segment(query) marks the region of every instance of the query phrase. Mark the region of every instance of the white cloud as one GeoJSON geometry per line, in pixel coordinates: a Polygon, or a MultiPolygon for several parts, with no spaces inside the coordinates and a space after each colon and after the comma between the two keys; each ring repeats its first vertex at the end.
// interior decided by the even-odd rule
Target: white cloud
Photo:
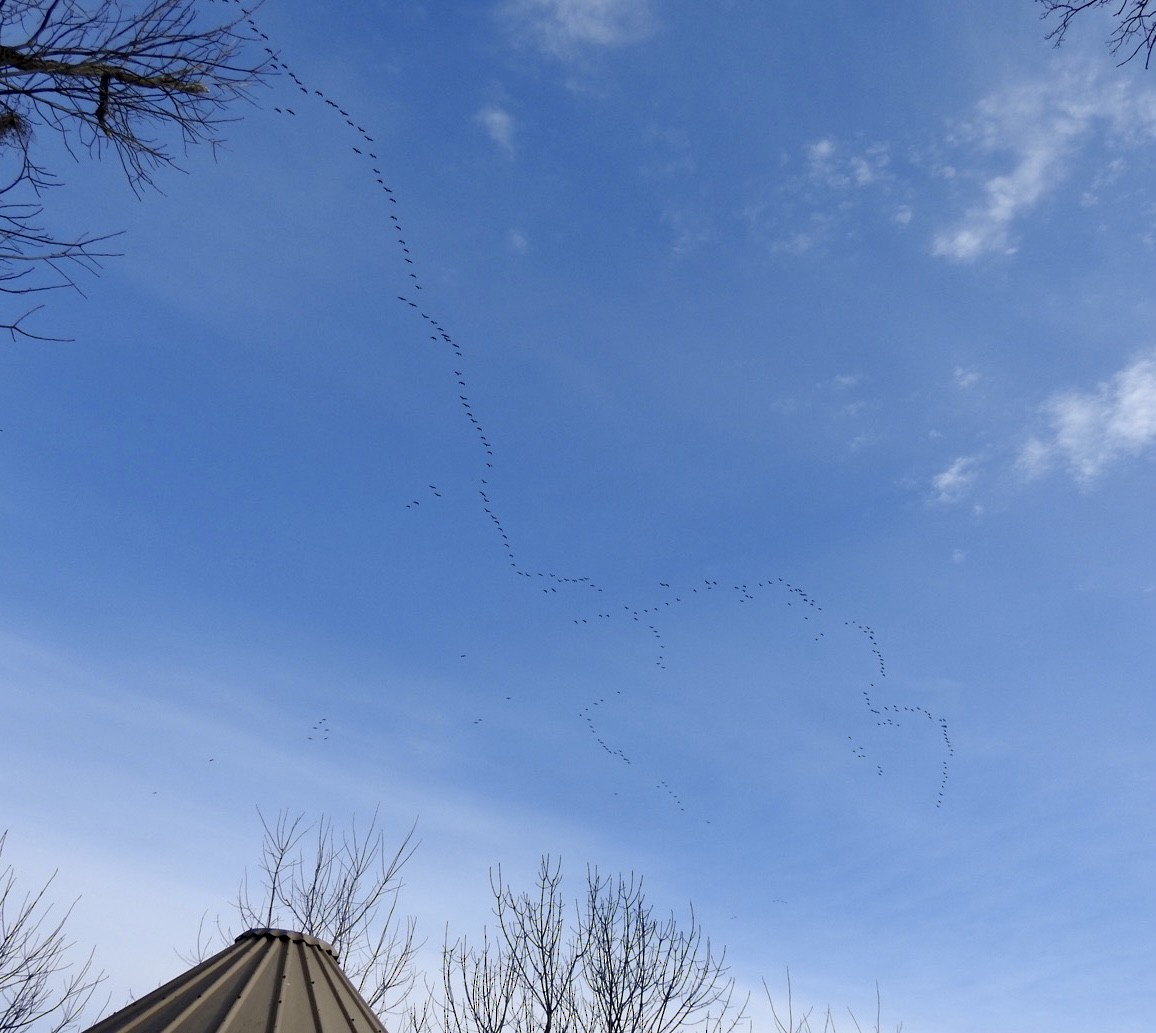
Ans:
{"type": "Polygon", "coordinates": [[[689,254],[710,241],[712,234],[712,229],[708,220],[695,211],[673,208],[669,208],[662,213],[660,221],[671,229],[673,236],[671,247],[673,253],[680,256],[689,254]]]}
{"type": "Polygon", "coordinates": [[[1049,426],[1046,434],[1031,438],[1021,450],[1017,465],[1027,477],[1039,476],[1059,462],[1064,464],[1077,479],[1087,483],[1121,458],[1138,455],[1156,446],[1156,354],[1138,360],[1089,392],[1068,392],[1055,395],[1043,406],[1049,426]]]}
{"type": "MultiPolygon", "coordinates": [[[[980,102],[973,120],[959,129],[957,141],[976,147],[981,154],[1010,154],[1010,167],[984,178],[980,197],[955,225],[934,236],[932,254],[962,262],[973,261],[989,253],[1015,253],[1012,225],[1066,178],[1075,155],[1086,144],[1095,129],[1109,132],[1118,146],[1130,146],[1156,136],[1156,94],[1122,77],[1104,83],[1091,73],[1054,76],[995,94],[980,102]]],[[[959,170],[945,166],[941,171],[956,178],[959,170]]]]}
{"type": "Polygon", "coordinates": [[[508,156],[512,156],[514,152],[514,139],[516,128],[515,120],[510,113],[496,105],[491,105],[484,106],[475,116],[475,122],[483,128],[495,144],[508,156]]]}
{"type": "Polygon", "coordinates": [[[890,158],[886,144],[871,144],[858,153],[845,154],[839,144],[833,138],[827,137],[808,144],[805,149],[805,155],[809,178],[812,183],[835,189],[846,189],[852,187],[865,187],[879,183],[886,178],[890,158]]]}
{"type": "Polygon", "coordinates": [[[953,371],[953,380],[958,388],[965,390],[975,385],[980,379],[980,374],[976,371],[956,366],[953,371]]]}
{"type": "Polygon", "coordinates": [[[985,199],[966,214],[962,222],[952,229],[938,234],[933,243],[933,254],[962,261],[971,261],[986,253],[1014,253],[1016,248],[1011,241],[1009,231],[1012,222],[1024,209],[1032,207],[1062,173],[1059,167],[1066,144],[1065,139],[1042,136],[1025,145],[1018,157],[1016,168],[1009,174],[992,177],[985,185],[985,199]]]}
{"type": "Polygon", "coordinates": [[[809,230],[800,230],[773,242],[772,251],[794,255],[802,255],[814,249],[825,238],[829,221],[815,216],[811,221],[813,227],[809,230]]]}
{"type": "Polygon", "coordinates": [[[830,386],[837,390],[847,390],[858,386],[862,383],[864,379],[862,374],[854,373],[856,374],[837,374],[830,382],[830,386]]]}
{"type": "Polygon", "coordinates": [[[886,164],[885,156],[872,155],[870,160],[863,156],[853,156],[850,160],[849,164],[853,180],[857,185],[862,186],[868,185],[876,181],[886,164]]]}
{"type": "MultiPolygon", "coordinates": [[[[826,136],[807,143],[801,149],[801,169],[775,188],[783,203],[771,204],[761,201],[744,205],[740,212],[755,232],[759,232],[766,221],[774,224],[770,231],[770,246],[775,252],[801,255],[825,245],[842,232],[851,237],[856,235],[858,222],[865,208],[880,197],[889,195],[896,185],[887,143],[857,143],[850,146],[834,137],[826,136]]],[[[794,156],[784,155],[782,165],[793,164],[794,156]]],[[[910,219],[900,214],[897,221],[901,223],[910,219]]]]}
{"type": "Polygon", "coordinates": [[[1085,207],[1092,207],[1100,202],[1100,191],[1107,187],[1114,185],[1126,168],[1126,163],[1123,158],[1117,157],[1108,162],[1105,168],[1100,171],[1093,179],[1089,189],[1084,191],[1081,197],[1081,205],[1085,207]]]}
{"type": "Polygon", "coordinates": [[[514,228],[508,231],[507,240],[510,248],[515,254],[522,255],[527,254],[530,248],[530,241],[524,232],[516,228],[514,228]]]}
{"type": "Polygon", "coordinates": [[[835,142],[830,138],[825,138],[807,145],[806,151],[808,163],[813,173],[823,175],[829,169],[836,150],[835,142]]]}
{"type": "Polygon", "coordinates": [[[655,23],[649,0],[507,0],[501,10],[518,33],[546,52],[561,57],[571,57],[576,50],[587,47],[613,47],[639,41],[652,33],[655,23]]]}
{"type": "Polygon", "coordinates": [[[957,458],[943,471],[935,476],[932,480],[935,501],[945,504],[959,502],[973,486],[977,475],[975,457],[963,456],[957,458]]]}

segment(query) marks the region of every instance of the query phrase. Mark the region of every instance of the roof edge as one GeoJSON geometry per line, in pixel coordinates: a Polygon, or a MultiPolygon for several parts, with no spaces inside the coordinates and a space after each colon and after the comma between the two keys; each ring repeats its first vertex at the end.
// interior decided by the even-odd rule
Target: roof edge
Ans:
{"type": "Polygon", "coordinates": [[[235,943],[250,939],[278,939],[301,943],[322,949],[334,957],[338,957],[337,951],[331,944],[309,934],[293,930],[277,928],[263,927],[247,930],[235,938],[235,943]]]}

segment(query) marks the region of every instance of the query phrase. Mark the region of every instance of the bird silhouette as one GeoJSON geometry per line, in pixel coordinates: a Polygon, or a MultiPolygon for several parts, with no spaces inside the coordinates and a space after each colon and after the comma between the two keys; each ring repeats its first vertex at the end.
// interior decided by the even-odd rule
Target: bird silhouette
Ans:
{"type": "MultiPolygon", "coordinates": [[[[284,72],[297,90],[319,100],[341,120],[342,132],[357,133],[356,142],[350,145],[355,156],[364,162],[367,178],[380,188],[398,256],[405,270],[408,287],[396,294],[397,301],[425,326],[430,341],[446,349],[447,369],[459,389],[460,411],[478,448],[480,490],[475,498],[494,536],[493,540],[514,576],[545,581],[540,596],[554,597],[565,587],[572,598],[605,591],[588,573],[580,576],[558,569],[534,569],[523,564],[517,540],[503,521],[501,499],[491,492],[487,475],[501,455],[471,399],[469,367],[461,342],[410,292],[425,291],[422,273],[402,226],[398,196],[388,183],[370,133],[346,108],[318,87],[306,84],[273,48],[265,48],[274,66],[284,72]]],[[[717,578],[704,578],[700,583],[675,589],[673,580],[659,581],[660,598],[623,603],[622,611],[603,605],[597,611],[580,612],[570,620],[573,626],[590,628],[593,619],[602,627],[626,616],[651,645],[653,666],[665,672],[669,667],[669,651],[663,623],[689,598],[712,593],[726,598],[717,578]]],[[[930,710],[917,705],[896,706],[872,681],[861,692],[861,702],[880,728],[900,729],[899,713],[925,716],[936,730],[944,755],[937,806],[942,803],[954,748],[945,719],[934,718],[930,710]]],[[[737,581],[729,588],[733,602],[748,609],[778,593],[783,604],[808,624],[824,612],[814,597],[780,575],[760,580],[737,581]]],[[[631,765],[631,758],[609,739],[600,722],[594,720],[595,707],[606,708],[608,696],[600,695],[580,713],[596,746],[619,762],[631,765]]],[[[887,665],[874,629],[868,624],[848,621],[843,624],[862,635],[876,676],[882,682],[887,676],[887,665]]],[[[654,791],[665,794],[680,812],[685,805],[667,777],[654,782],[654,791]]],[[[821,646],[827,641],[825,629],[819,628],[808,639],[821,646]]],[[[857,759],[866,759],[866,749],[852,738],[852,752],[857,759]]],[[[247,11],[247,23],[263,39],[269,39],[247,11]]],[[[405,509],[420,509],[422,499],[410,498],[405,509]]],[[[443,492],[432,484],[427,487],[434,498],[442,498],[443,492]]],[[[295,115],[293,108],[278,106],[276,112],[295,115]]],[[[328,726],[323,730],[316,726],[310,731],[328,736],[328,726]]],[[[614,699],[622,701],[623,689],[615,688],[614,699]]],[[[883,766],[876,764],[877,777],[883,777],[883,766]]]]}

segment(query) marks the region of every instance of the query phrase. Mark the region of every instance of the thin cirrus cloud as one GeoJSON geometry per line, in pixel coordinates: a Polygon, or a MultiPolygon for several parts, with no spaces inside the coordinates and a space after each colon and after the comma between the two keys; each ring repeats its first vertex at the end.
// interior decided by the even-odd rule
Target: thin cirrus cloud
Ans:
{"type": "Polygon", "coordinates": [[[512,114],[497,105],[490,104],[483,107],[475,116],[475,122],[484,129],[487,134],[503,153],[512,157],[514,153],[515,143],[516,124],[512,114]]]}
{"type": "MultiPolygon", "coordinates": [[[[825,136],[808,142],[801,150],[802,171],[789,177],[779,189],[780,204],[772,205],[762,201],[747,204],[740,213],[753,231],[761,235],[769,222],[771,230],[770,245],[773,252],[801,255],[819,248],[840,234],[848,232],[857,211],[872,191],[888,192],[895,182],[889,145],[879,141],[851,148],[833,136],[825,136]]],[[[896,223],[906,226],[913,213],[907,205],[899,205],[893,212],[896,223]]]]}
{"type": "MultiPolygon", "coordinates": [[[[1012,228],[1068,177],[1075,159],[1097,132],[1105,132],[1114,148],[1124,149],[1156,137],[1156,93],[1129,80],[1102,81],[1091,71],[1022,84],[987,97],[977,106],[974,117],[959,127],[954,139],[980,155],[1010,155],[1010,164],[982,179],[981,195],[954,224],[938,233],[933,239],[932,254],[960,262],[971,262],[990,254],[1011,254],[1018,249],[1012,228]]],[[[951,178],[959,174],[957,168],[945,167],[940,171],[951,178]]]]}
{"type": "Polygon", "coordinates": [[[981,378],[977,371],[958,366],[953,369],[953,380],[957,387],[962,390],[969,389],[977,384],[981,378]]]}
{"type": "Polygon", "coordinates": [[[805,152],[809,178],[813,182],[836,189],[852,187],[863,187],[875,184],[885,178],[889,161],[888,146],[881,143],[872,144],[860,151],[846,153],[832,137],[825,137],[807,145],[805,152]]]}
{"type": "Polygon", "coordinates": [[[1156,355],[1155,351],[1121,370],[1091,391],[1069,391],[1053,395],[1042,408],[1048,426],[1046,432],[1032,437],[1020,451],[1017,466],[1031,480],[1058,465],[1065,467],[1080,482],[1087,484],[1119,460],[1140,455],[1156,447],[1156,355]]]}
{"type": "Polygon", "coordinates": [[[501,6],[501,13],[517,34],[542,50],[557,57],[570,57],[580,50],[596,47],[615,47],[639,41],[650,35],[655,27],[655,20],[649,0],[509,0],[501,6]]]}
{"type": "Polygon", "coordinates": [[[970,456],[962,456],[955,459],[948,467],[933,478],[932,483],[934,501],[945,504],[957,503],[963,499],[972,489],[978,473],[977,460],[970,456]]]}

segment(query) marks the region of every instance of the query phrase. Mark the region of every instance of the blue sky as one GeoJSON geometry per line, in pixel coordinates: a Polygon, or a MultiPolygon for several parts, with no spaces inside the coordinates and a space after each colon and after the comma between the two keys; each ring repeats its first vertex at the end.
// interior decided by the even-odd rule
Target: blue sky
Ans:
{"type": "Polygon", "coordinates": [[[126,231],[100,277],[48,298],[36,328],[74,341],[0,346],[0,678],[9,733],[0,760],[9,856],[29,882],[57,869],[60,900],[82,895],[70,929],[109,972],[114,1005],[176,974],[202,914],[223,912],[260,843],[257,809],[380,815],[398,839],[416,819],[420,842],[402,902],[431,944],[485,922],[490,865],[525,881],[548,851],[579,878],[586,864],[643,874],[659,907],[694,911],[749,988],[791,980],[802,998],[868,1013],[878,980],[887,1020],[917,1032],[1151,1030],[1156,998],[1154,695],[1156,370],[1151,272],[1156,251],[1156,73],[1113,63],[1096,13],[1056,52],[1033,4],[699,4],[636,0],[523,0],[455,5],[350,2],[338,18],[295,0],[268,0],[259,21],[289,67],[363,126],[281,77],[257,92],[216,157],[196,152],[139,202],[112,167],[65,164],[47,210],[60,227],[126,231]],[[329,740],[307,738],[324,716],[329,740]]]}

